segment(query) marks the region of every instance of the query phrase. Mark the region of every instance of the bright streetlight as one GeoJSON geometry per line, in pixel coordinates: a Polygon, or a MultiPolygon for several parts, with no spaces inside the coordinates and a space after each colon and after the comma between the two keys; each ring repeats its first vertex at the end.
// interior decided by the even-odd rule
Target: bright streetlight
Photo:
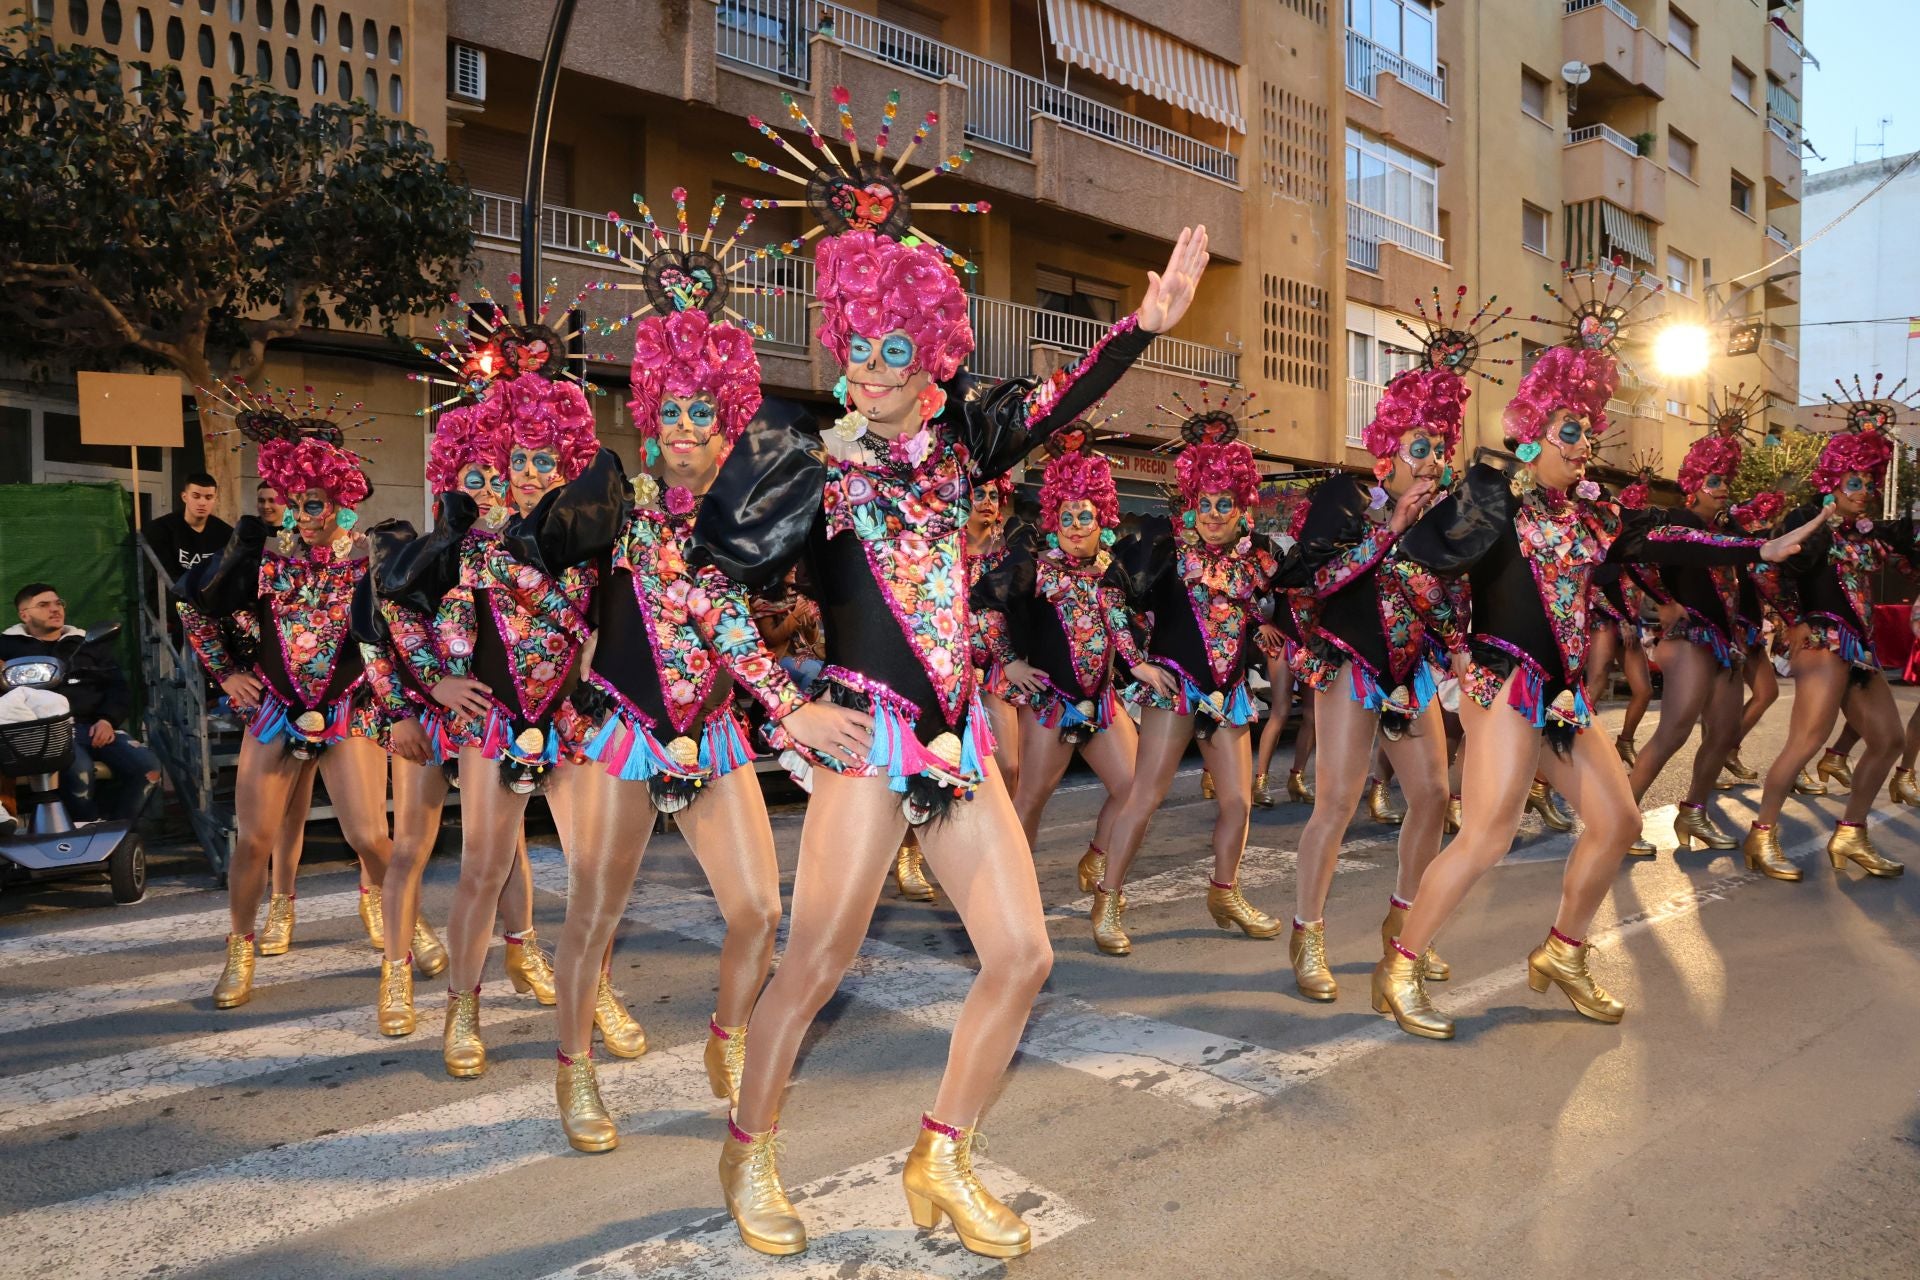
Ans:
{"type": "Polygon", "coordinates": [[[1697,324],[1675,323],[1664,328],[1655,335],[1653,345],[1653,361],[1658,372],[1668,378],[1683,379],[1696,377],[1705,372],[1710,358],[1710,335],[1705,327],[1697,324]]]}

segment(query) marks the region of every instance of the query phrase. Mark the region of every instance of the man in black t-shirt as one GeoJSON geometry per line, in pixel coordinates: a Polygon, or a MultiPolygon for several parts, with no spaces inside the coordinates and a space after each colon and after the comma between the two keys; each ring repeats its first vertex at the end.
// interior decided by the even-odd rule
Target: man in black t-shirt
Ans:
{"type": "Polygon", "coordinates": [[[176,582],[193,565],[224,548],[232,535],[232,527],[212,514],[218,497],[217,483],[209,473],[197,472],[188,476],[180,493],[181,511],[159,517],[148,524],[142,532],[171,581],[176,582]]]}

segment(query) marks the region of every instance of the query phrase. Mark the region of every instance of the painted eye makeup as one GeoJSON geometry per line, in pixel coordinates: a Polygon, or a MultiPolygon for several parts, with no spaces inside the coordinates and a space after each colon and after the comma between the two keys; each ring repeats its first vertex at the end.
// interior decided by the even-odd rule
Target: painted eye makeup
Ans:
{"type": "Polygon", "coordinates": [[[1849,476],[1844,483],[1844,490],[1851,494],[1866,492],[1870,487],[1868,482],[1864,477],[1856,476],[1849,476]]]}
{"type": "Polygon", "coordinates": [[[515,451],[510,457],[510,465],[514,471],[531,471],[543,476],[551,474],[557,469],[557,458],[551,453],[543,451],[535,452],[530,455],[521,451],[515,451]]]}
{"type": "Polygon", "coordinates": [[[305,515],[316,517],[325,513],[328,504],[323,501],[308,500],[301,504],[301,510],[305,515]]]}
{"type": "Polygon", "coordinates": [[[711,431],[716,422],[716,410],[713,405],[703,401],[697,401],[688,407],[687,416],[689,422],[695,427],[711,431]]]}
{"type": "Polygon", "coordinates": [[[1416,463],[1424,461],[1433,455],[1434,449],[1433,443],[1425,437],[1416,437],[1406,445],[1403,456],[1408,460],[1416,463]]]}
{"type": "Polygon", "coordinates": [[[462,481],[463,487],[470,491],[478,492],[487,486],[486,476],[480,470],[470,470],[465,473],[462,481]]]}
{"type": "Polygon", "coordinates": [[[1726,482],[1724,477],[1716,474],[1707,476],[1703,482],[1703,488],[1709,491],[1719,491],[1725,488],[1726,482]]]}
{"type": "Polygon", "coordinates": [[[670,427],[678,425],[682,417],[682,408],[677,402],[666,400],[661,403],[659,411],[659,421],[663,427],[670,427]]]}
{"type": "Polygon", "coordinates": [[[1204,499],[1200,501],[1198,508],[1199,513],[1205,515],[1230,515],[1237,509],[1237,504],[1232,498],[1222,498],[1215,500],[1204,499]]]}
{"type": "Polygon", "coordinates": [[[859,335],[855,335],[849,339],[849,363],[863,364],[872,359],[873,347],[871,340],[859,335]]]}
{"type": "Polygon", "coordinates": [[[1558,438],[1564,445],[1576,445],[1585,437],[1585,427],[1576,419],[1570,419],[1561,425],[1558,431],[1558,438]]]}
{"type": "Polygon", "coordinates": [[[887,338],[882,342],[881,351],[883,362],[889,367],[895,369],[904,369],[912,363],[915,353],[914,342],[903,336],[895,335],[887,338]]]}

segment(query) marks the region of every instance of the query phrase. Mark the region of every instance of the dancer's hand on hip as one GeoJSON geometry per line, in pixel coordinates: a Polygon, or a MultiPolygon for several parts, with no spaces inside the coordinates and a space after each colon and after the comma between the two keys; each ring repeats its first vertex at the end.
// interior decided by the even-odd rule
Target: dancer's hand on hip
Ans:
{"type": "Polygon", "coordinates": [[[869,715],[823,700],[811,701],[790,713],[781,722],[781,727],[794,741],[819,755],[855,764],[865,761],[871,749],[874,723],[869,715]]]}

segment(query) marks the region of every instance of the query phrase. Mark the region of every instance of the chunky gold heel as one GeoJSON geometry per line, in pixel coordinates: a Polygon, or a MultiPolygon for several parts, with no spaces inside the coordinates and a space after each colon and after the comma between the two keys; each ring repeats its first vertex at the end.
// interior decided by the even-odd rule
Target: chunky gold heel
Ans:
{"type": "Polygon", "coordinates": [[[1915,772],[1912,768],[1895,767],[1889,783],[1889,797],[1894,803],[1912,806],[1920,806],[1920,783],[1916,782],[1915,772]]]}
{"type": "Polygon", "coordinates": [[[1369,779],[1366,789],[1366,802],[1372,819],[1377,823],[1394,826],[1400,826],[1406,814],[1392,803],[1387,783],[1374,779],[1369,779]]]}
{"type": "Polygon", "coordinates": [[[1822,755],[1817,765],[1816,774],[1823,782],[1851,791],[1853,778],[1850,760],[1845,756],[1830,749],[1822,755]]]}
{"type": "Polygon", "coordinates": [[[1572,817],[1561,809],[1544,781],[1536,780],[1531,787],[1526,805],[1527,809],[1537,814],[1546,827],[1556,832],[1566,832],[1572,830],[1574,823],[1572,817]]]}
{"type": "Polygon", "coordinates": [[[647,1052],[648,1042],[644,1029],[630,1014],[607,974],[603,973],[598,987],[594,1012],[594,1022],[608,1051],[616,1056],[627,1059],[637,1058],[647,1052]]]}
{"type": "Polygon", "coordinates": [[[619,1139],[618,1130],[599,1094],[594,1062],[588,1053],[573,1059],[561,1058],[557,1068],[555,1094],[563,1129],[572,1148],[587,1153],[598,1153],[616,1149],[619,1139]]]}
{"type": "Polygon", "coordinates": [[[1830,860],[1836,870],[1842,869],[1849,860],[1857,865],[1870,876],[1881,878],[1893,878],[1902,875],[1905,869],[1903,863],[1884,857],[1874,847],[1863,823],[1841,822],[1827,847],[1830,860]]]}
{"type": "Polygon", "coordinates": [[[704,1063],[713,1096],[736,1104],[744,1065],[746,1026],[720,1027],[716,1016],[710,1016],[709,1037],[704,1056],[704,1063]]]}
{"type": "Polygon", "coordinates": [[[1260,773],[1255,776],[1252,791],[1252,801],[1255,806],[1269,809],[1275,806],[1275,800],[1269,788],[1268,781],[1268,774],[1260,773]]]}
{"type": "Polygon", "coordinates": [[[423,976],[430,978],[436,977],[447,968],[448,957],[445,947],[425,919],[421,917],[416,919],[412,937],[412,953],[415,966],[423,976]]]}
{"type": "MultiPolygon", "coordinates": [[[[1390,895],[1389,911],[1380,928],[1383,955],[1393,952],[1393,941],[1404,930],[1406,917],[1412,903],[1403,903],[1394,895],[1390,895]]],[[[1445,981],[1451,978],[1451,966],[1437,955],[1435,948],[1429,943],[1422,956],[1423,974],[1427,981],[1445,981]]]]}
{"type": "Polygon", "coordinates": [[[416,1016],[413,999],[413,974],[411,964],[405,960],[395,962],[382,960],[377,1014],[379,1030],[385,1036],[394,1037],[411,1035],[416,1028],[416,1016]]]}
{"type": "Polygon", "coordinates": [[[1535,993],[1545,993],[1551,985],[1557,985],[1579,1013],[1588,1018],[1608,1024],[1619,1023],[1626,1007],[1597,984],[1587,968],[1591,947],[1583,943],[1575,943],[1556,930],[1528,956],[1528,984],[1535,993]]]}
{"type": "Polygon", "coordinates": [[[1207,898],[1207,908],[1216,925],[1225,930],[1238,926],[1249,938],[1270,939],[1280,932],[1283,922],[1251,906],[1244,897],[1236,884],[1224,885],[1210,880],[1207,898]]]}
{"type": "Polygon", "coordinates": [[[1677,808],[1674,820],[1674,831],[1678,847],[1683,850],[1690,850],[1695,840],[1708,850],[1730,850],[1738,847],[1739,842],[1716,826],[1706,812],[1704,806],[1681,802],[1677,808]]]}
{"type": "Polygon", "coordinates": [[[1093,893],[1105,877],[1107,862],[1106,853],[1096,846],[1091,845],[1078,862],[1077,871],[1079,888],[1082,893],[1093,893]]]}
{"type": "Polygon", "coordinates": [[[807,1246],[806,1229],[782,1187],[776,1159],[783,1145],[777,1139],[777,1125],[762,1134],[748,1134],[729,1117],[728,1130],[719,1162],[719,1175],[726,1207],[747,1247],[774,1257],[801,1253],[807,1246]]]}
{"type": "Polygon", "coordinates": [[[1800,868],[1785,858],[1780,848],[1776,826],[1755,826],[1751,829],[1742,846],[1745,865],[1750,869],[1777,880],[1789,882],[1801,881],[1803,874],[1800,868]]]}
{"type": "Polygon", "coordinates": [[[1212,800],[1217,798],[1214,780],[1209,770],[1203,769],[1201,777],[1200,790],[1200,795],[1203,800],[1212,800]]]}
{"type": "Polygon", "coordinates": [[[507,977],[517,994],[533,994],[539,1004],[554,1006],[557,999],[550,959],[538,943],[536,931],[529,928],[516,938],[510,935],[506,939],[504,962],[507,977]]]}
{"type": "Polygon", "coordinates": [[[1453,1039],[1454,1023],[1435,1008],[1426,992],[1423,961],[1402,950],[1396,943],[1390,943],[1387,953],[1375,968],[1372,979],[1371,1006],[1375,1012],[1391,1015],[1402,1030],[1417,1037],[1444,1040],[1453,1039]]]}
{"type": "Polygon", "coordinates": [[[976,1145],[983,1151],[985,1145],[974,1129],[946,1125],[924,1116],[921,1131],[901,1176],[912,1222],[922,1230],[937,1227],[943,1218],[950,1220],[963,1246],[977,1255],[1008,1259],[1025,1254],[1033,1247],[1029,1227],[981,1183],[971,1164],[976,1145]]]}
{"type": "Polygon", "coordinates": [[[907,1191],[906,1196],[910,1216],[916,1228],[929,1230],[939,1227],[945,1215],[931,1200],[907,1191]]]}
{"type": "Polygon", "coordinates": [[[213,1005],[218,1009],[233,1008],[250,1001],[255,963],[254,941],[250,935],[229,935],[227,939],[227,957],[223,971],[213,991],[213,1005]]]}
{"type": "Polygon", "coordinates": [[[1297,990],[1306,998],[1321,1002],[1332,1002],[1338,997],[1338,986],[1327,962],[1323,921],[1307,924],[1295,920],[1293,924],[1289,944],[1289,957],[1294,971],[1297,990]]]}
{"type": "Polygon", "coordinates": [[[896,891],[901,898],[911,901],[932,901],[936,899],[936,891],[924,873],[924,855],[917,843],[903,843],[897,851],[894,872],[896,891]]]}
{"type": "Polygon", "coordinates": [[[1118,892],[1110,893],[1096,886],[1091,914],[1092,933],[1098,949],[1106,955],[1125,956],[1131,953],[1130,939],[1123,926],[1124,895],[1118,892]]]}
{"type": "Polygon", "coordinates": [[[1286,786],[1290,802],[1311,805],[1315,803],[1315,794],[1301,770],[1295,769],[1289,771],[1286,786]]]}
{"type": "Polygon", "coordinates": [[[270,900],[266,922],[258,935],[258,954],[262,956],[276,956],[289,952],[296,919],[293,895],[272,894],[270,900]]]}
{"type": "Polygon", "coordinates": [[[1756,781],[1758,777],[1757,772],[1744,764],[1737,751],[1729,757],[1724,769],[1740,782],[1749,783],[1756,781]]]}
{"type": "Polygon", "coordinates": [[[1828,792],[1827,785],[1815,778],[1810,767],[1804,767],[1797,775],[1792,787],[1794,793],[1811,796],[1825,796],[1828,792]]]}
{"type": "Polygon", "coordinates": [[[451,993],[443,1033],[443,1064],[448,1075],[455,1078],[476,1078],[484,1073],[487,1063],[486,1049],[481,1036],[479,1016],[479,999],[477,990],[463,993],[451,993]]]}

